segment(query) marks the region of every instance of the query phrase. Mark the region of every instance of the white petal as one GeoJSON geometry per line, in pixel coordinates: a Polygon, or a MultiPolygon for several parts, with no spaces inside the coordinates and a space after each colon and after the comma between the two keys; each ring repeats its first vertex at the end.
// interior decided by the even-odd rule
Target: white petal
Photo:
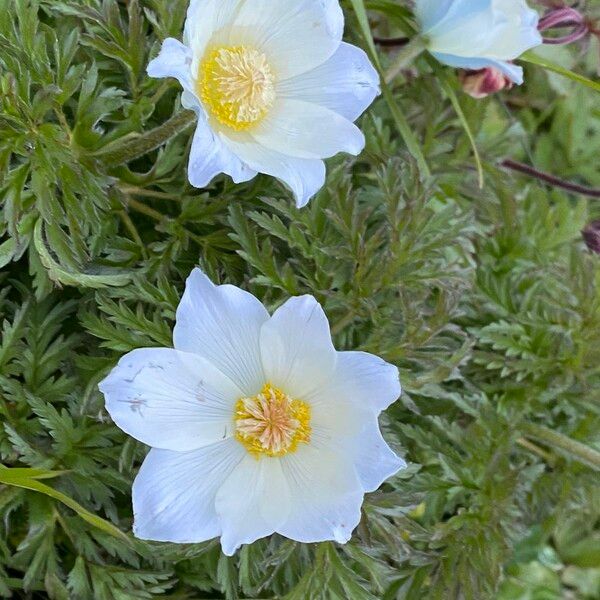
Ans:
{"type": "Polygon", "coordinates": [[[381,435],[377,418],[371,406],[357,402],[355,397],[336,397],[326,386],[322,393],[325,399],[311,404],[312,409],[311,420],[311,445],[319,450],[324,449],[341,453],[354,465],[363,490],[369,492],[376,490],[383,482],[401,469],[406,467],[406,463],[391,450],[381,435]]]}
{"type": "Polygon", "coordinates": [[[223,136],[223,142],[253,170],[275,177],[290,188],[295,198],[298,208],[305,206],[310,200],[322,187],[325,183],[326,175],[325,165],[322,160],[311,160],[291,157],[262,146],[247,136],[238,135],[235,139],[223,136]]]}
{"type": "Polygon", "coordinates": [[[283,525],[277,528],[278,533],[294,540],[306,543],[333,540],[343,544],[350,539],[352,532],[360,520],[363,491],[350,460],[334,452],[303,445],[294,453],[281,458],[284,474],[290,490],[291,506],[289,517],[283,525]]]}
{"type": "Polygon", "coordinates": [[[201,59],[207,46],[211,41],[216,33],[228,28],[231,24],[239,6],[243,0],[191,0],[188,10],[184,33],[184,42],[193,49],[196,63],[201,59]]]}
{"type": "Polygon", "coordinates": [[[492,8],[493,0],[416,0],[415,13],[421,27],[423,33],[429,36],[437,36],[440,31],[448,31],[456,29],[466,23],[480,15],[484,14],[492,8]]]}
{"type": "Polygon", "coordinates": [[[427,0],[420,0],[417,6],[417,14],[423,29],[429,40],[429,49],[435,53],[467,58],[484,58],[505,61],[513,60],[529,49],[542,43],[541,36],[537,29],[538,13],[530,8],[524,0],[456,0],[452,2],[443,2],[441,6],[435,6],[427,0]]]}
{"type": "Polygon", "coordinates": [[[207,186],[214,177],[221,173],[229,175],[236,184],[250,180],[256,176],[256,171],[252,170],[224,145],[219,137],[214,133],[201,111],[199,115],[198,125],[194,136],[190,156],[188,170],[189,181],[194,187],[203,188],[207,186]]]}
{"type": "Polygon", "coordinates": [[[322,159],[331,157],[341,152],[357,155],[364,149],[365,141],[363,133],[350,121],[330,109],[304,101],[281,98],[266,118],[251,132],[256,141],[271,149],[290,156],[309,159],[322,159]]]}
{"type": "Polygon", "coordinates": [[[177,320],[173,335],[176,349],[197,354],[207,359],[229,378],[248,396],[256,395],[265,384],[261,361],[259,340],[261,325],[269,319],[268,313],[259,300],[249,293],[239,288],[229,285],[215,286],[200,269],[194,269],[187,281],[185,292],[177,311],[177,320]]]}
{"type": "Polygon", "coordinates": [[[236,440],[228,440],[197,450],[183,453],[152,449],[146,458],[133,485],[134,533],[140,539],[181,543],[198,543],[220,535],[221,529],[215,508],[215,497],[218,489],[243,458],[246,452],[236,440]]]}
{"type": "Polygon", "coordinates": [[[194,92],[188,90],[184,90],[181,97],[181,102],[183,107],[187,109],[194,110],[197,114],[197,115],[202,117],[205,122],[206,118],[206,114],[198,98],[194,92]]]}
{"type": "Polygon", "coordinates": [[[294,398],[302,399],[308,397],[323,386],[333,375],[336,363],[336,353],[331,338],[328,320],[323,310],[314,297],[304,296],[290,299],[274,313],[270,320],[263,325],[261,332],[261,355],[267,380],[294,398]]]}
{"type": "Polygon", "coordinates": [[[177,79],[186,90],[193,90],[194,85],[191,68],[192,60],[192,51],[186,46],[177,40],[168,37],[163,43],[161,50],[158,56],[150,62],[147,68],[147,72],[150,77],[157,78],[173,77],[177,79]]]}
{"type": "Polygon", "coordinates": [[[432,54],[436,59],[445,64],[453,67],[472,70],[477,70],[489,67],[495,68],[499,70],[509,78],[517,85],[523,84],[523,68],[511,62],[482,58],[467,58],[433,52],[432,54]]]}
{"type": "Polygon", "coordinates": [[[242,544],[249,544],[276,531],[285,521],[289,515],[290,505],[289,489],[283,474],[280,460],[268,458],[257,459],[248,454],[245,458],[231,474],[218,491],[216,498],[216,510],[222,526],[221,542],[223,553],[229,556],[233,555],[242,544]]]}
{"type": "Polygon", "coordinates": [[[315,403],[321,403],[345,401],[352,401],[356,406],[368,408],[377,415],[401,396],[401,389],[397,367],[386,362],[377,356],[362,352],[338,352],[335,373],[326,385],[316,391],[312,398],[315,403]]]}
{"type": "Polygon", "coordinates": [[[333,55],[341,42],[344,26],[344,18],[338,0],[255,0],[242,2],[231,32],[231,42],[254,45],[264,50],[280,79],[286,79],[308,71],[323,63],[333,55]]]}
{"type": "Polygon", "coordinates": [[[452,6],[459,4],[454,0],[416,0],[415,7],[415,15],[419,23],[422,32],[427,33],[433,26],[441,21],[445,17],[452,6]]]}
{"type": "Polygon", "coordinates": [[[325,63],[306,73],[279,83],[277,87],[277,93],[279,97],[300,100],[320,105],[338,113],[350,121],[355,121],[367,108],[379,93],[379,76],[363,50],[347,43],[342,43],[334,55],[325,63]]]}
{"type": "Polygon", "coordinates": [[[538,13],[529,7],[524,0],[494,0],[494,9],[500,16],[496,29],[497,36],[490,36],[488,49],[484,55],[501,60],[515,59],[526,51],[543,43],[542,36],[538,29],[539,19],[538,13]]]}
{"type": "Polygon", "coordinates": [[[179,451],[191,450],[208,445],[232,435],[232,416],[236,400],[242,396],[242,392],[225,376],[206,360],[199,356],[164,348],[138,349],[125,355],[114,370],[98,385],[106,399],[106,407],[115,423],[129,435],[153,447],[179,451]]]}
{"type": "Polygon", "coordinates": [[[370,418],[365,420],[363,430],[359,436],[348,443],[347,448],[352,457],[355,468],[364,491],[369,492],[377,490],[385,480],[394,475],[400,470],[406,468],[406,462],[395,454],[383,438],[376,417],[372,414],[370,418]]]}

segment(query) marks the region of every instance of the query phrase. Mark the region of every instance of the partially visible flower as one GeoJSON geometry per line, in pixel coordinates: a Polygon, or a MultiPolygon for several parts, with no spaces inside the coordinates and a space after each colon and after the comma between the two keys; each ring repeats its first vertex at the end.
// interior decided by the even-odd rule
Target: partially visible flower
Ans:
{"type": "Polygon", "coordinates": [[[379,91],[379,77],[363,50],[342,42],[344,19],[338,0],[192,0],[188,11],[183,44],[172,38],[165,40],[160,54],[147,68],[151,77],[176,77],[183,87],[182,104],[198,113],[198,123],[189,161],[189,180],[194,187],[204,188],[218,173],[227,173],[237,183],[250,180],[259,172],[278,178],[293,191],[298,206],[304,206],[325,183],[325,159],[342,152],[358,155],[366,143],[363,134],[353,123],[371,103],[379,91]]]}
{"type": "Polygon", "coordinates": [[[481,99],[505,89],[511,89],[514,83],[506,75],[496,68],[489,67],[475,71],[462,71],[459,76],[462,87],[467,94],[476,99],[481,99]]]}
{"type": "Polygon", "coordinates": [[[453,67],[470,70],[478,70],[490,67],[498,69],[513,82],[520,85],[523,81],[523,69],[511,62],[527,50],[542,44],[542,38],[537,28],[539,17],[536,11],[529,8],[524,0],[416,0],[416,14],[422,34],[427,39],[428,49],[438,61],[453,67]]]}
{"type": "Polygon", "coordinates": [[[596,254],[600,254],[600,220],[596,220],[587,225],[582,232],[583,238],[587,246],[590,251],[596,254]]]}
{"type": "Polygon", "coordinates": [[[239,547],[276,532],[299,542],[348,541],[359,521],[364,493],[376,490],[383,481],[407,465],[385,443],[378,426],[378,415],[401,395],[397,368],[368,353],[335,351],[326,316],[313,296],[291,298],[271,316],[253,295],[230,285],[216,286],[197,268],[191,275],[177,313],[173,348],[151,348],[136,350],[126,355],[100,385],[110,415],[122,430],[152,447],[133,485],[134,534],[141,539],[184,543],[199,542],[220,536],[224,553],[231,556],[239,547]]]}

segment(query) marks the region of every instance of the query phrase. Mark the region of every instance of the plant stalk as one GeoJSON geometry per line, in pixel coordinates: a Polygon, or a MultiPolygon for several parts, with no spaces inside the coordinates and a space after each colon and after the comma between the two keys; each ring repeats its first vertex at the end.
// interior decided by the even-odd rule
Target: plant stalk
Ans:
{"type": "Polygon", "coordinates": [[[119,140],[107,146],[93,155],[110,167],[114,167],[126,164],[158,148],[177,135],[183,132],[196,121],[196,114],[190,110],[183,110],[158,127],[139,136],[125,140],[119,140]]]}
{"type": "Polygon", "coordinates": [[[530,176],[556,187],[572,192],[588,196],[594,198],[600,198],[600,189],[596,189],[566,181],[556,176],[546,173],[528,165],[509,159],[505,159],[500,163],[502,167],[530,176]]]}
{"type": "Polygon", "coordinates": [[[420,36],[416,36],[405,45],[401,49],[396,56],[394,62],[385,75],[385,82],[389,84],[421,54],[426,50],[427,44],[427,40],[420,36]]]}
{"type": "Polygon", "coordinates": [[[600,471],[600,452],[582,443],[572,439],[554,430],[538,425],[530,423],[524,423],[522,426],[523,433],[528,437],[533,438],[546,444],[547,446],[564,451],[576,460],[587,465],[595,470],[600,471]]]}

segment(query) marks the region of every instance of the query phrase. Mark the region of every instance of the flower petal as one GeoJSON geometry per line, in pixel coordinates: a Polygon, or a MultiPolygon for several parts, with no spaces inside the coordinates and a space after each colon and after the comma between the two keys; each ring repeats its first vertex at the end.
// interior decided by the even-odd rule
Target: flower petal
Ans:
{"type": "Polygon", "coordinates": [[[495,0],[416,0],[415,13],[423,33],[431,37],[438,36],[440,32],[455,31],[460,27],[471,22],[479,17],[484,17],[491,9],[495,0]]]}
{"type": "Polygon", "coordinates": [[[448,54],[443,54],[433,51],[432,55],[440,62],[449,66],[471,70],[477,70],[490,67],[498,69],[514,83],[518,85],[522,84],[524,79],[523,68],[510,62],[483,58],[471,58],[455,56],[448,54]]]}
{"type": "Polygon", "coordinates": [[[306,444],[296,452],[281,458],[283,470],[290,492],[291,504],[290,513],[285,523],[277,528],[277,533],[297,541],[307,543],[334,540],[341,544],[347,542],[360,520],[363,491],[351,462],[348,458],[330,450],[318,449],[306,444]]]}
{"type": "Polygon", "coordinates": [[[283,154],[300,158],[311,159],[329,158],[341,152],[357,155],[361,153],[365,145],[364,134],[352,122],[326,107],[299,100],[280,98],[269,114],[252,132],[252,136],[258,143],[283,154]]]}
{"type": "Polygon", "coordinates": [[[406,468],[407,464],[404,460],[396,455],[388,445],[382,435],[376,417],[371,415],[370,419],[366,419],[361,433],[347,445],[348,452],[352,455],[355,468],[364,491],[372,492],[378,489],[384,481],[394,475],[400,470],[406,468]]]}
{"type": "Polygon", "coordinates": [[[415,16],[416,16],[423,33],[428,33],[434,25],[442,21],[452,6],[456,6],[458,3],[454,0],[416,0],[415,7],[415,16]]]}
{"type": "Polygon", "coordinates": [[[294,398],[304,399],[326,384],[333,375],[336,363],[336,353],[331,338],[328,320],[323,310],[313,296],[303,296],[290,299],[273,314],[270,320],[263,325],[261,332],[261,352],[264,371],[268,381],[294,398]]]}
{"type": "Polygon", "coordinates": [[[277,87],[278,97],[300,100],[323,106],[341,115],[350,121],[355,121],[371,104],[380,91],[379,84],[379,76],[363,50],[355,46],[342,42],[335,54],[325,63],[306,73],[279,83],[277,87]]]}
{"type": "Polygon", "coordinates": [[[377,416],[369,405],[358,402],[352,397],[339,397],[331,396],[329,391],[326,387],[323,393],[326,397],[325,401],[312,403],[311,438],[311,445],[319,450],[324,449],[341,453],[354,465],[363,490],[369,492],[376,490],[387,479],[406,466],[405,462],[392,451],[383,438],[379,426],[377,416]]]}
{"type": "Polygon", "coordinates": [[[239,6],[243,0],[191,0],[187,13],[184,34],[184,42],[193,49],[197,72],[197,63],[202,57],[207,46],[211,41],[214,35],[231,25],[239,6]]]}
{"type": "Polygon", "coordinates": [[[322,160],[311,160],[291,157],[265,147],[252,140],[249,136],[238,135],[234,138],[222,136],[224,143],[252,169],[261,173],[275,177],[288,187],[294,195],[298,209],[305,206],[310,200],[322,187],[325,183],[326,175],[325,165],[322,160]]]}
{"type": "Polygon", "coordinates": [[[335,372],[326,385],[316,391],[311,398],[314,404],[343,401],[352,402],[355,406],[368,408],[377,415],[400,397],[401,389],[397,367],[374,355],[362,352],[338,352],[335,372]]]}
{"type": "Polygon", "coordinates": [[[490,36],[488,43],[489,45],[485,55],[500,60],[515,59],[526,51],[543,43],[542,36],[538,29],[539,15],[536,10],[530,8],[524,0],[494,0],[494,8],[497,14],[501,15],[496,30],[497,36],[490,36]]]}
{"type": "Polygon", "coordinates": [[[240,160],[221,140],[213,131],[207,122],[203,112],[198,111],[198,122],[191,149],[188,170],[189,181],[195,188],[204,188],[211,182],[214,177],[221,173],[229,175],[236,184],[251,180],[257,173],[240,160]]]}
{"type": "Polygon", "coordinates": [[[281,79],[286,79],[308,71],[323,63],[333,55],[341,42],[344,26],[344,18],[338,0],[260,0],[242,2],[231,32],[231,39],[237,43],[255,45],[263,50],[281,79]]]}
{"type": "Polygon", "coordinates": [[[243,394],[231,381],[206,360],[199,356],[165,348],[135,349],[120,360],[118,366],[98,385],[106,399],[106,407],[114,422],[124,431],[133,437],[153,447],[179,451],[191,450],[214,443],[233,434],[232,417],[235,402],[243,394]]]}
{"type": "Polygon", "coordinates": [[[194,269],[187,281],[185,293],[177,310],[177,320],[173,335],[176,349],[197,354],[207,359],[236,384],[246,397],[257,394],[264,385],[265,379],[260,356],[260,331],[262,324],[268,320],[269,316],[263,305],[251,294],[239,288],[229,285],[215,286],[200,269],[194,269]]]}
{"type": "MultiPolygon", "coordinates": [[[[471,59],[485,58],[501,62],[510,61],[520,56],[525,51],[542,43],[542,38],[537,28],[539,17],[536,11],[530,9],[525,0],[456,0],[439,4],[433,3],[428,0],[419,0],[415,11],[423,32],[429,40],[429,49],[434,55],[460,57],[471,59]]],[[[482,68],[469,65],[465,68],[482,68]]],[[[487,64],[483,66],[497,66],[487,64]]]]}
{"type": "Polygon", "coordinates": [[[288,518],[290,506],[289,488],[283,474],[280,460],[269,459],[257,459],[248,454],[235,470],[231,473],[219,490],[216,497],[216,510],[222,526],[221,542],[223,553],[229,556],[233,555],[242,544],[248,544],[273,533],[288,518]]]}
{"type": "Polygon", "coordinates": [[[192,91],[194,87],[191,68],[192,60],[192,51],[186,46],[177,40],[172,38],[167,38],[164,41],[159,55],[148,64],[147,72],[150,77],[159,78],[173,77],[179,80],[184,89],[192,91]]]}
{"type": "Polygon", "coordinates": [[[181,543],[198,543],[220,535],[221,529],[215,508],[215,497],[218,489],[244,457],[245,451],[236,440],[228,440],[189,452],[175,452],[152,449],[146,458],[133,485],[134,533],[140,539],[181,543]]]}

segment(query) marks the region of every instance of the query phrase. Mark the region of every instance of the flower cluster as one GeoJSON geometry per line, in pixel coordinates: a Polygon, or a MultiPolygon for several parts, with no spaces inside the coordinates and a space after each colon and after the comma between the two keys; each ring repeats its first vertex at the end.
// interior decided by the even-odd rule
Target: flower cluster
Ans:
{"type": "MultiPolygon", "coordinates": [[[[290,299],[271,316],[257,298],[234,286],[215,286],[199,269],[191,274],[177,314],[173,348],[140,349],[127,354],[100,385],[111,417],[125,432],[152,447],[133,485],[134,531],[142,539],[177,542],[199,542],[219,536],[225,554],[274,532],[301,542],[332,540],[347,542],[359,521],[364,493],[373,491],[406,464],[383,441],[377,416],[401,395],[397,368],[368,353],[335,351],[324,312],[312,296],[290,299]]],[[[152,77],[177,77],[183,88],[182,105],[196,112],[197,122],[189,163],[189,181],[203,188],[217,175],[225,172],[238,184],[264,172],[290,187],[300,208],[325,184],[325,159],[343,151],[358,156],[366,142],[355,122],[379,93],[379,75],[362,50],[342,41],[344,18],[337,0],[191,0],[182,42],[169,38],[147,69],[152,77]]],[[[475,98],[522,83],[524,71],[513,62],[525,51],[541,43],[537,14],[522,0],[416,0],[416,17],[426,49],[441,62],[467,71],[461,76],[464,89],[475,98]]]]}

